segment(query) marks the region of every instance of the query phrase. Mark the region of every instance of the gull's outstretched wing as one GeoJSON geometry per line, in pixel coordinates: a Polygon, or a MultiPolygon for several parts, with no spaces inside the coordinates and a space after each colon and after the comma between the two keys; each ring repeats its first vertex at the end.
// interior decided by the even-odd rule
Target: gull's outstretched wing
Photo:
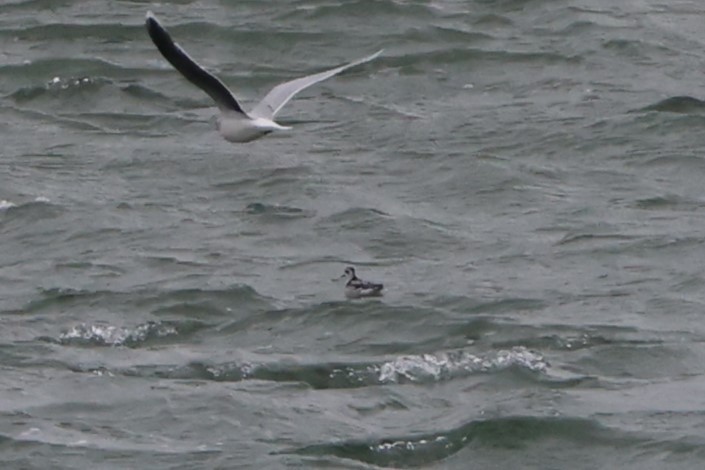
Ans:
{"type": "Polygon", "coordinates": [[[381,50],[369,56],[336,68],[300,78],[280,84],[274,87],[254,108],[249,114],[253,117],[259,117],[268,119],[272,119],[289,100],[296,94],[302,90],[310,86],[340,73],[352,67],[371,61],[380,55],[384,51],[381,50]]]}
{"type": "Polygon", "coordinates": [[[151,39],[164,57],[175,68],[190,82],[205,91],[215,102],[221,111],[234,111],[245,114],[237,101],[225,85],[216,77],[208,72],[196,63],[179,45],[174,42],[168,33],[149,10],[146,16],[146,26],[151,39]]]}

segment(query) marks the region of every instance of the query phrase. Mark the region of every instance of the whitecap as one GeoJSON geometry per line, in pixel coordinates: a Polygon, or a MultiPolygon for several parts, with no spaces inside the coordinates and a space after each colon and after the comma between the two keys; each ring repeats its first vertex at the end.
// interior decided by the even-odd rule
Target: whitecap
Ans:
{"type": "Polygon", "coordinates": [[[5,210],[14,207],[16,207],[16,204],[6,200],[0,200],[0,210],[5,210]]]}
{"type": "Polygon", "coordinates": [[[483,356],[478,356],[465,351],[457,351],[428,354],[403,356],[384,363],[378,366],[378,380],[383,383],[394,383],[406,380],[414,382],[446,380],[463,374],[501,370],[514,366],[522,367],[535,372],[544,372],[548,366],[542,355],[522,347],[515,347],[509,350],[494,351],[483,356]]]}
{"type": "Polygon", "coordinates": [[[96,344],[114,346],[120,346],[144,342],[150,337],[162,337],[174,335],[178,333],[174,326],[161,324],[156,322],[148,322],[131,329],[118,327],[110,325],[92,324],[80,324],[60,335],[59,340],[66,343],[81,342],[88,342],[96,344]]]}

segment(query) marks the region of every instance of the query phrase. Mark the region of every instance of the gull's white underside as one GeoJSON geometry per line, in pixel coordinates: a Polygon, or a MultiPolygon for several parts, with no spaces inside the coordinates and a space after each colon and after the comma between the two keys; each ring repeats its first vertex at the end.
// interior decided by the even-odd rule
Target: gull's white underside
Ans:
{"type": "Polygon", "coordinates": [[[221,112],[217,122],[217,127],[220,134],[225,140],[235,143],[243,143],[255,140],[274,131],[291,129],[292,127],[282,126],[271,120],[264,118],[253,118],[239,113],[221,112]]]}

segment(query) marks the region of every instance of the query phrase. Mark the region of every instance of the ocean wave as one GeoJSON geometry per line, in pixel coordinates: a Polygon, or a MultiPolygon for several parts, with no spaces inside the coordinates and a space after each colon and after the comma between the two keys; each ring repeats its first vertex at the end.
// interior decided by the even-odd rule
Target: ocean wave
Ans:
{"type": "Polygon", "coordinates": [[[593,446],[610,447],[618,447],[643,443],[646,439],[602,426],[598,421],[589,419],[565,417],[548,417],[515,416],[507,417],[473,420],[453,429],[409,436],[399,436],[388,438],[318,444],[306,446],[282,452],[310,456],[335,456],[341,458],[350,459],[381,467],[410,468],[431,464],[447,459],[470,445],[498,449],[514,449],[525,444],[554,440],[582,445],[588,439],[593,446]]]}
{"type": "Polygon", "coordinates": [[[35,298],[26,305],[24,311],[30,313],[38,313],[55,310],[59,307],[66,309],[78,309],[85,305],[95,306],[100,305],[112,310],[119,306],[123,309],[139,308],[157,316],[182,317],[215,318],[220,317],[233,318],[235,309],[246,311],[258,311],[271,307],[266,299],[258,295],[256,291],[247,285],[237,285],[222,289],[178,289],[160,292],[146,287],[140,290],[123,291],[58,288],[42,289],[40,298],[35,298]]]}
{"type": "Polygon", "coordinates": [[[23,220],[28,221],[34,221],[57,217],[61,212],[61,206],[52,202],[49,198],[43,196],[39,196],[32,200],[20,203],[4,200],[0,201],[0,209],[6,216],[5,221],[10,221],[12,220],[19,221],[23,220]]]}
{"type": "Polygon", "coordinates": [[[45,96],[56,96],[60,94],[72,94],[86,91],[96,90],[106,84],[110,83],[108,80],[97,77],[95,78],[86,76],[82,77],[65,77],[55,76],[42,86],[31,86],[22,87],[9,95],[17,103],[24,103],[35,100],[40,97],[45,96]]]}
{"type": "Polygon", "coordinates": [[[678,113],[688,113],[705,112],[705,101],[689,96],[674,96],[659,101],[655,103],[639,109],[639,111],[652,111],[678,113]]]}
{"type": "Polygon", "coordinates": [[[245,209],[245,214],[258,216],[260,221],[272,223],[276,223],[291,220],[295,220],[305,218],[311,218],[316,215],[314,211],[290,206],[269,204],[256,202],[247,205],[245,209]]]}
{"type": "Polygon", "coordinates": [[[16,207],[16,204],[10,201],[6,200],[0,200],[0,211],[8,209],[14,207],[16,207]]]}
{"type": "Polygon", "coordinates": [[[72,77],[110,77],[131,78],[145,70],[128,67],[99,58],[56,58],[42,58],[26,61],[19,64],[11,64],[0,67],[0,71],[9,78],[16,78],[23,83],[34,80],[44,81],[53,79],[59,71],[72,70],[72,77]]]}
{"type": "Polygon", "coordinates": [[[458,351],[402,356],[385,362],[360,364],[332,363],[302,364],[287,360],[269,363],[241,362],[210,364],[203,362],[194,362],[187,365],[168,367],[147,365],[116,372],[128,375],[151,376],[175,379],[196,379],[220,382],[236,382],[246,380],[258,380],[278,382],[297,382],[304,383],[315,389],[339,389],[396,384],[425,384],[451,380],[478,374],[493,373],[512,368],[516,368],[534,373],[545,373],[550,366],[541,354],[522,347],[515,347],[507,350],[492,351],[482,355],[475,355],[463,350],[458,351]]]}
{"type": "Polygon", "coordinates": [[[545,372],[549,365],[542,356],[523,347],[516,347],[509,350],[494,351],[483,356],[478,356],[465,351],[457,351],[446,353],[416,355],[404,356],[382,364],[378,368],[378,377],[380,383],[426,382],[440,381],[480,372],[488,372],[500,370],[515,366],[534,372],[545,372]]]}
{"type": "Polygon", "coordinates": [[[173,339],[177,337],[181,339],[205,327],[202,322],[161,322],[151,321],[131,328],[100,324],[89,324],[83,323],[75,326],[60,335],[56,341],[60,344],[78,346],[114,346],[139,347],[158,340],[169,338],[173,339]]]}

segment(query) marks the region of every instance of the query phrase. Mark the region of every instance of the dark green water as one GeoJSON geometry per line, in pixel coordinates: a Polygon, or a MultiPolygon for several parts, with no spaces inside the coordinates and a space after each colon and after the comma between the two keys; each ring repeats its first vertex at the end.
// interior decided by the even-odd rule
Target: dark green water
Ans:
{"type": "Polygon", "coordinates": [[[701,469],[705,458],[705,131],[705,6],[698,2],[400,1],[89,2],[28,0],[2,2],[0,14],[0,467],[11,469],[370,468],[507,469],[701,469]],[[148,39],[143,23],[147,8],[155,12],[183,47],[226,82],[248,109],[276,83],[386,49],[378,60],[305,91],[283,109],[278,121],[295,129],[248,144],[232,145],[218,137],[211,101],[170,67],[148,39]],[[385,282],[386,296],[372,301],[346,301],[336,277],[353,264],[363,278],[385,282]]]}

